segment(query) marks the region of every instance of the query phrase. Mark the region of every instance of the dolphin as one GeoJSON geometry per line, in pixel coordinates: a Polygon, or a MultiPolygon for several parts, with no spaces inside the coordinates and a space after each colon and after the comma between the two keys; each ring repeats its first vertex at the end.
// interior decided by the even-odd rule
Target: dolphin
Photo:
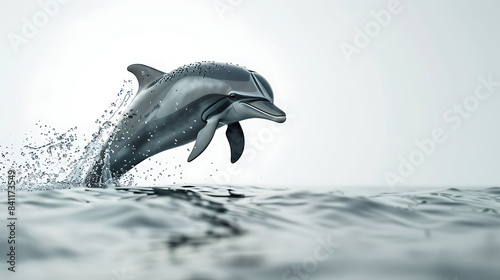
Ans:
{"type": "Polygon", "coordinates": [[[168,74],[145,65],[139,64],[132,64],[126,69],[135,75],[139,83],[138,92],[115,127],[108,140],[101,150],[96,161],[84,179],[88,186],[102,185],[111,178],[117,179],[138,164],[148,158],[163,151],[178,147],[196,141],[187,160],[189,162],[197,158],[208,146],[218,128],[227,125],[226,136],[230,146],[232,164],[239,160],[244,150],[244,134],[239,121],[251,118],[259,118],[281,123],[286,120],[286,114],[274,104],[274,95],[270,85],[264,77],[256,72],[230,63],[200,62],[179,67],[168,74]]]}

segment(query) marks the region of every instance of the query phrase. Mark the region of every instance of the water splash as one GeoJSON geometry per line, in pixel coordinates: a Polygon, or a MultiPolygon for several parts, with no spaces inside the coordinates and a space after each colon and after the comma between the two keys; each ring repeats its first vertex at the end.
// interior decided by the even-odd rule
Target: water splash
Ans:
{"type": "MultiPolygon", "coordinates": [[[[7,146],[0,145],[0,191],[5,191],[6,169],[15,169],[17,174],[16,180],[19,190],[38,190],[74,187],[81,184],[82,178],[91,171],[92,164],[111,134],[120,118],[124,114],[127,107],[133,99],[135,91],[131,80],[124,80],[122,86],[115,99],[95,122],[100,129],[89,137],[75,126],[62,132],[47,124],[36,123],[36,129],[40,129],[40,135],[43,140],[34,140],[34,134],[26,135],[19,148],[13,145],[7,146]]],[[[129,177],[129,184],[133,181],[129,177]]]]}

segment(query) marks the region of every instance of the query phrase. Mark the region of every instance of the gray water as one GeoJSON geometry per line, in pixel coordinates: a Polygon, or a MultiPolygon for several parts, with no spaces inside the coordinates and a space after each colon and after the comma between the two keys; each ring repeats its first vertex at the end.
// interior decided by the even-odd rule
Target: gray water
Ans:
{"type": "Polygon", "coordinates": [[[18,221],[16,230],[17,260],[15,273],[7,271],[7,193],[0,192],[0,279],[103,279],[107,280],[156,279],[383,279],[452,279],[500,279],[500,188],[462,189],[376,191],[372,189],[328,188],[301,190],[294,189],[233,186],[230,193],[226,187],[145,187],[106,189],[91,189],[57,184],[48,187],[63,189],[28,192],[18,192],[16,200],[18,221]]]}

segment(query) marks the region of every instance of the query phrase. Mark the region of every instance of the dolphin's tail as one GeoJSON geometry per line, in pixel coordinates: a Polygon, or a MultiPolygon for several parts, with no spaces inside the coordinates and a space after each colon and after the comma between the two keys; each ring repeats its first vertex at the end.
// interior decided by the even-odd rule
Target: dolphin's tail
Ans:
{"type": "Polygon", "coordinates": [[[108,149],[117,123],[122,116],[121,111],[128,107],[135,97],[134,90],[126,91],[126,94],[119,94],[120,97],[113,103],[115,107],[113,109],[114,113],[106,120],[103,123],[99,130],[85,148],[82,156],[79,161],[75,164],[73,170],[67,178],[66,181],[72,184],[79,185],[85,184],[83,185],[90,187],[100,187],[105,186],[108,182],[113,181],[109,167],[109,153],[108,149]]]}
{"type": "Polygon", "coordinates": [[[99,129],[99,131],[91,141],[85,148],[83,155],[75,165],[72,171],[67,178],[66,181],[72,184],[79,185],[83,184],[88,187],[100,187],[105,186],[110,179],[112,179],[111,173],[109,167],[109,156],[108,149],[109,145],[108,142],[112,133],[114,126],[107,122],[99,129]]]}

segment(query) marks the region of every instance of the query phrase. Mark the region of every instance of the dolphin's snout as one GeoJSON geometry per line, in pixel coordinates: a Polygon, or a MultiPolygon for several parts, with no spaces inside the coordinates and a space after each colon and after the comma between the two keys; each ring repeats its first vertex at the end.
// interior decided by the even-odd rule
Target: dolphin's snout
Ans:
{"type": "Polygon", "coordinates": [[[251,109],[246,112],[254,117],[266,119],[277,122],[277,123],[281,123],[285,122],[286,118],[286,114],[274,104],[268,101],[259,100],[257,101],[242,101],[241,104],[245,105],[249,109],[251,109]]]}

